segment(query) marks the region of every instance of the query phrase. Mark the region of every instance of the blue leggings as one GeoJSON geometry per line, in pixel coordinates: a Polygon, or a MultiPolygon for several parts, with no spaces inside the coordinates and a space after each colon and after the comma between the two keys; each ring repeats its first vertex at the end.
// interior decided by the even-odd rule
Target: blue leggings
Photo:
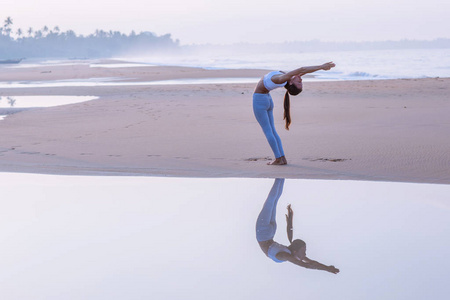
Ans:
{"type": "Polygon", "coordinates": [[[276,209],[277,203],[282,193],[285,179],[276,178],[271,190],[258,217],[256,224],[256,237],[258,242],[268,241],[274,238],[276,231],[277,227],[276,220],[276,209]]]}
{"type": "Polygon", "coordinates": [[[284,156],[284,152],[280,138],[276,131],[274,123],[273,112],[273,108],[274,106],[272,98],[269,94],[265,94],[253,93],[253,108],[254,114],[263,131],[270,146],[276,158],[284,156]]]}

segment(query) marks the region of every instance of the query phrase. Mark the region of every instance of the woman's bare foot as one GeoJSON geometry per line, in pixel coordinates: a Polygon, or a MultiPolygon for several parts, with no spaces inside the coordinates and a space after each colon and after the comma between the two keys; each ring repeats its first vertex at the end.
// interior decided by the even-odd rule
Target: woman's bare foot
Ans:
{"type": "Polygon", "coordinates": [[[286,160],[285,156],[281,156],[283,157],[276,158],[273,162],[268,163],[268,165],[285,165],[287,164],[287,160],[286,160]]]}

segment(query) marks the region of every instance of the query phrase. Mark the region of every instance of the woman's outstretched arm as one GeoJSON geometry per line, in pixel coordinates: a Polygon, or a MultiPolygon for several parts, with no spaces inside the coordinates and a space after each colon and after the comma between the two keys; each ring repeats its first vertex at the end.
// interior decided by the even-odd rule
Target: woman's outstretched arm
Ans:
{"type": "Polygon", "coordinates": [[[335,274],[339,273],[339,269],[338,269],[331,265],[332,266],[327,266],[322,264],[318,262],[305,257],[303,260],[303,261],[314,269],[326,270],[327,271],[335,274]]]}
{"type": "Polygon", "coordinates": [[[289,80],[294,76],[302,76],[306,74],[315,72],[321,70],[329,70],[335,66],[336,65],[332,62],[328,62],[321,65],[315,66],[311,66],[301,67],[297,69],[291,71],[284,74],[276,75],[274,75],[271,79],[274,83],[279,84],[283,83],[289,80]]]}
{"type": "Polygon", "coordinates": [[[324,270],[325,271],[336,274],[339,273],[339,269],[338,269],[333,266],[327,266],[316,261],[311,260],[307,258],[303,261],[299,260],[292,255],[288,253],[284,252],[281,252],[277,254],[277,258],[288,261],[299,266],[301,266],[310,269],[324,270]]]}

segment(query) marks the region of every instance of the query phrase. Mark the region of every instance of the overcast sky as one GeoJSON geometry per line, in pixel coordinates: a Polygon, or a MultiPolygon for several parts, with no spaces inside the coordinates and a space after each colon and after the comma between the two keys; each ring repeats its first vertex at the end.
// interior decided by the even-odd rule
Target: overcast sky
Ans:
{"type": "Polygon", "coordinates": [[[125,33],[147,31],[160,35],[170,33],[174,39],[179,39],[181,44],[203,43],[226,44],[241,42],[269,42],[302,41],[316,39],[327,41],[374,41],[385,40],[450,38],[450,0],[438,0],[417,1],[409,0],[312,0],[308,1],[292,0],[277,1],[257,0],[135,0],[117,1],[95,0],[2,0],[0,15],[2,23],[9,16],[14,20],[13,31],[20,27],[24,32],[30,27],[36,30],[46,25],[51,29],[58,25],[62,31],[71,29],[80,34],[91,34],[97,29],[120,31],[125,33]]]}

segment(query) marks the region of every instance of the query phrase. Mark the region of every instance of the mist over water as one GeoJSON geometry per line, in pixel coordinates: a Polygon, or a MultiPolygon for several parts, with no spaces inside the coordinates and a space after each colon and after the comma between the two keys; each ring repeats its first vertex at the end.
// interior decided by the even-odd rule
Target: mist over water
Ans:
{"type": "MultiPolygon", "coordinates": [[[[332,44],[323,44],[319,47],[315,47],[313,42],[301,44],[295,43],[284,49],[282,44],[244,45],[240,44],[232,45],[211,45],[180,47],[163,52],[156,52],[151,48],[134,47],[132,50],[120,52],[111,58],[119,61],[113,62],[98,58],[72,59],[49,58],[44,60],[35,58],[26,59],[19,64],[11,65],[0,65],[0,68],[27,68],[43,66],[59,66],[75,64],[83,64],[88,65],[92,68],[118,68],[164,66],[177,66],[210,69],[256,69],[288,71],[303,66],[317,65],[330,61],[336,62],[336,67],[329,71],[319,71],[314,73],[314,78],[304,78],[308,80],[332,81],[341,80],[368,80],[385,79],[450,77],[450,46],[430,44],[417,44],[417,49],[400,47],[390,49],[384,44],[386,48],[371,48],[364,43],[357,47],[342,47],[346,44],[327,48],[323,46],[332,44]]],[[[99,85],[96,78],[92,83],[90,79],[82,85],[99,85]]],[[[112,84],[102,79],[100,84],[112,84]]],[[[12,87],[13,82],[8,82],[6,87],[12,87]]],[[[59,81],[58,85],[64,84],[59,81]]]]}
{"type": "Polygon", "coordinates": [[[205,51],[199,50],[195,51],[181,52],[175,55],[159,55],[155,56],[142,54],[126,55],[120,58],[129,61],[164,66],[175,66],[196,67],[210,69],[244,69],[291,70],[303,66],[317,65],[333,60],[337,66],[329,72],[321,71],[315,73],[317,79],[324,80],[356,80],[442,77],[450,77],[450,51],[446,49],[416,49],[382,50],[359,50],[316,52],[294,52],[284,53],[272,51],[267,53],[263,48],[260,52],[248,52],[228,47],[222,51],[205,51]]]}

